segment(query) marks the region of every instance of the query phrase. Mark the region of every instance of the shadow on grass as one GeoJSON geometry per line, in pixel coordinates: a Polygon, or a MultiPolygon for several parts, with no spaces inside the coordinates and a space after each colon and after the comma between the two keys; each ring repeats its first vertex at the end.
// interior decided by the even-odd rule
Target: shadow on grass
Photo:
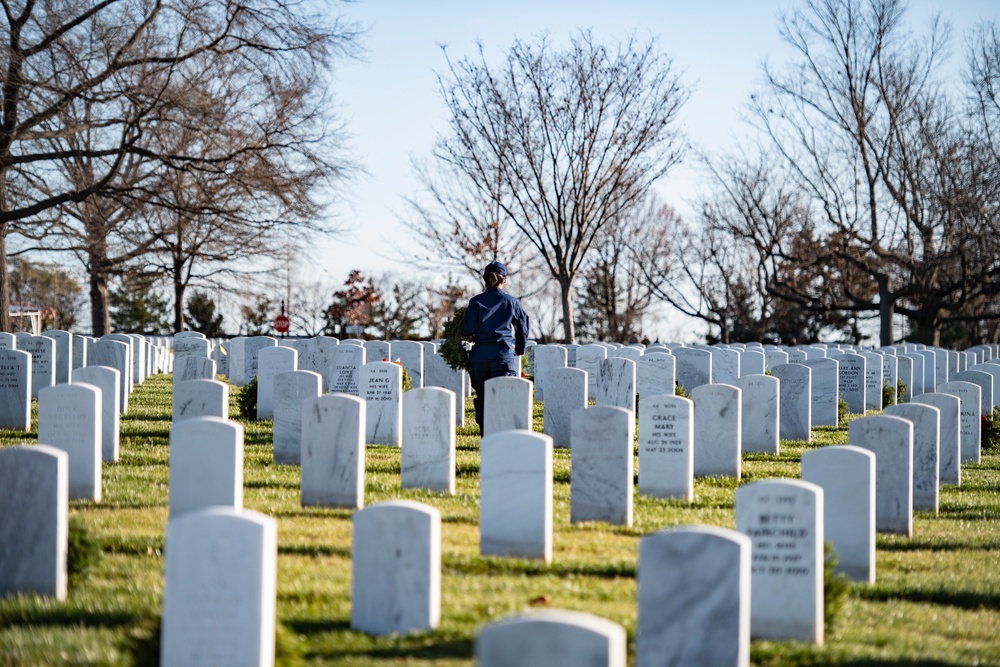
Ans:
{"type": "Polygon", "coordinates": [[[77,625],[86,627],[117,628],[134,625],[144,617],[142,612],[112,611],[60,607],[5,609],[0,608],[0,626],[6,627],[15,626],[72,626],[77,625]]]}
{"type": "Polygon", "coordinates": [[[269,517],[278,518],[313,519],[324,521],[329,519],[350,520],[352,516],[356,511],[355,509],[325,507],[317,506],[305,506],[292,510],[277,510],[272,512],[268,512],[269,517]]]}
{"type": "Polygon", "coordinates": [[[456,466],[456,478],[474,478],[479,476],[479,465],[476,463],[461,463],[456,466]]]}
{"type": "Polygon", "coordinates": [[[125,509],[145,509],[168,508],[167,503],[162,501],[158,497],[147,500],[141,500],[124,498],[120,499],[109,499],[105,497],[102,500],[100,505],[96,505],[92,507],[88,506],[86,510],[100,513],[120,510],[125,509]]]}
{"type": "Polygon", "coordinates": [[[341,649],[330,651],[307,651],[307,657],[324,658],[365,658],[403,663],[415,660],[422,660],[469,659],[473,653],[473,643],[471,639],[459,639],[438,641],[429,644],[422,641],[420,635],[412,638],[399,638],[393,646],[379,647],[368,647],[361,649],[341,649]]]}
{"type": "Polygon", "coordinates": [[[143,556],[162,555],[164,541],[162,537],[157,536],[125,538],[114,536],[100,538],[100,547],[103,552],[125,555],[134,555],[143,556]]]}
{"type": "Polygon", "coordinates": [[[529,576],[561,576],[580,575],[606,579],[627,578],[634,578],[636,574],[636,562],[625,561],[598,563],[587,563],[568,561],[558,561],[547,565],[543,562],[518,558],[480,557],[461,556],[457,557],[444,555],[442,559],[442,572],[453,575],[502,576],[520,575],[529,576]]]}
{"type": "Polygon", "coordinates": [[[879,602],[895,600],[948,606],[968,610],[991,609],[1000,609],[1000,592],[984,592],[964,590],[929,589],[909,588],[881,588],[877,586],[870,588],[859,588],[852,591],[852,595],[857,595],[860,599],[879,602]]]}
{"type": "Polygon", "coordinates": [[[311,618],[307,619],[283,618],[282,623],[289,629],[298,634],[311,635],[328,632],[342,632],[351,630],[349,621],[345,620],[323,619],[319,619],[311,618]]]}
{"type": "Polygon", "coordinates": [[[874,658],[848,659],[837,657],[832,658],[816,648],[780,642],[767,642],[763,643],[753,642],[751,646],[751,663],[760,667],[818,667],[824,665],[837,665],[837,667],[951,667],[961,663],[926,659],[908,659],[874,658]]]}
{"type": "Polygon", "coordinates": [[[917,540],[901,541],[895,542],[878,543],[877,548],[881,551],[902,553],[920,551],[942,552],[961,551],[991,551],[1000,550],[1000,543],[990,542],[983,543],[978,541],[960,542],[954,541],[944,542],[917,540]]]}
{"type": "Polygon", "coordinates": [[[293,481],[282,481],[270,479],[266,479],[262,480],[244,480],[244,489],[273,488],[277,488],[300,489],[300,483],[293,481]]]}
{"type": "Polygon", "coordinates": [[[442,516],[441,521],[446,524],[471,525],[478,526],[479,523],[478,516],[469,516],[451,515],[449,516],[442,516]]]}
{"type": "Polygon", "coordinates": [[[120,436],[121,440],[125,441],[129,440],[146,438],[156,441],[151,443],[146,441],[130,442],[130,446],[140,447],[159,446],[169,446],[169,428],[140,428],[130,427],[121,429],[120,436]]]}
{"type": "Polygon", "coordinates": [[[317,544],[294,544],[290,545],[278,545],[278,553],[284,555],[295,555],[312,557],[329,556],[337,556],[349,559],[351,558],[351,548],[317,544]]]}
{"type": "Polygon", "coordinates": [[[992,507],[970,507],[966,506],[961,508],[944,508],[940,513],[941,517],[953,520],[972,521],[1000,521],[1000,508],[992,507]]]}
{"type": "Polygon", "coordinates": [[[159,410],[155,411],[145,411],[137,412],[129,411],[123,422],[123,426],[133,422],[152,421],[157,422],[161,421],[172,422],[172,405],[168,403],[165,407],[168,411],[164,413],[159,410]]]}

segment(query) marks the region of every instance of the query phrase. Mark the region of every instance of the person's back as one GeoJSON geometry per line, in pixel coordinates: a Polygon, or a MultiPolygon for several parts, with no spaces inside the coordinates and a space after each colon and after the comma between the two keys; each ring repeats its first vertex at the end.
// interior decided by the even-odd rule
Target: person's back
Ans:
{"type": "Polygon", "coordinates": [[[498,377],[517,375],[517,362],[515,357],[524,353],[530,323],[518,300],[502,291],[506,278],[506,270],[502,263],[492,262],[486,268],[483,275],[487,290],[471,299],[466,311],[462,329],[463,336],[472,338],[474,344],[469,356],[471,382],[475,395],[476,420],[482,434],[484,387],[486,380],[498,377]]]}
{"type": "Polygon", "coordinates": [[[478,295],[471,300],[466,312],[465,322],[472,330],[463,332],[471,336],[473,341],[475,358],[484,359],[492,357],[504,358],[518,356],[523,353],[523,343],[518,347],[514,332],[514,322],[522,316],[523,312],[518,301],[498,288],[493,287],[478,295]]]}

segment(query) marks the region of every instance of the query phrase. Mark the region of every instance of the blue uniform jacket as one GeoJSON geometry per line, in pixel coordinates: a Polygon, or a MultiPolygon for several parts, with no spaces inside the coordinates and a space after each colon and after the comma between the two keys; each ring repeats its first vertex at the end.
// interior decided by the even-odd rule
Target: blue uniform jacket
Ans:
{"type": "Polygon", "coordinates": [[[520,356],[524,352],[529,326],[529,319],[518,300],[497,288],[491,288],[471,299],[463,321],[462,331],[463,335],[473,337],[474,346],[470,354],[470,361],[484,361],[492,359],[513,359],[514,355],[520,356]]]}

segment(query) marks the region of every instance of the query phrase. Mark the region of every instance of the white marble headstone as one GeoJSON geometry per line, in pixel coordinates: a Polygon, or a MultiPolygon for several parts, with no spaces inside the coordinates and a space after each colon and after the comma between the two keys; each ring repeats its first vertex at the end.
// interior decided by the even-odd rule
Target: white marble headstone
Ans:
{"type": "Polygon", "coordinates": [[[913,520],[913,423],[903,418],[883,415],[861,417],[850,422],[848,429],[848,443],[873,452],[876,457],[876,531],[912,536],[913,520]]]}
{"type": "Polygon", "coordinates": [[[772,369],[777,366],[789,363],[788,353],[780,349],[774,348],[765,349],[765,357],[767,368],[772,369]]]}
{"type": "Polygon", "coordinates": [[[991,406],[985,406],[987,412],[996,406],[1000,405],[1000,366],[994,361],[973,365],[965,372],[982,372],[991,376],[992,380],[992,388],[991,392],[993,401],[991,406]]]}
{"type": "Polygon", "coordinates": [[[31,431],[31,404],[32,390],[31,355],[27,352],[9,348],[0,350],[0,428],[24,431],[31,431]]]}
{"type": "Polygon", "coordinates": [[[342,393],[360,397],[361,375],[361,368],[366,364],[366,352],[363,346],[339,344],[333,352],[334,364],[334,371],[330,386],[330,393],[342,393]]]}
{"type": "Polygon", "coordinates": [[[320,374],[323,380],[323,392],[331,391],[335,370],[335,363],[334,354],[339,345],[339,341],[335,338],[323,335],[310,338],[305,342],[304,351],[300,352],[298,362],[299,370],[313,371],[320,374]]]}
{"type": "Polygon", "coordinates": [[[275,399],[274,388],[274,378],[280,373],[297,370],[297,351],[291,348],[282,346],[267,346],[259,350],[258,355],[257,376],[258,380],[257,389],[257,419],[273,419],[275,399]]]}
{"type": "Polygon", "coordinates": [[[404,392],[402,405],[403,415],[401,460],[401,488],[419,488],[451,494],[455,494],[456,471],[455,392],[438,387],[413,388],[404,392]]]}
{"type": "Polygon", "coordinates": [[[908,382],[905,400],[907,401],[914,397],[924,393],[923,382],[924,384],[924,366],[925,360],[923,356],[913,352],[901,355],[897,355],[898,360],[904,359],[908,360],[910,367],[909,384],[908,382]]]}
{"type": "Polygon", "coordinates": [[[689,501],[693,500],[694,445],[694,403],[689,399],[669,394],[656,396],[640,397],[638,466],[639,470],[638,490],[640,494],[663,498],[677,498],[689,501]]]}
{"type": "Polygon", "coordinates": [[[863,356],[856,354],[846,354],[838,357],[839,369],[839,391],[842,397],[847,404],[849,412],[853,414],[865,414],[867,399],[867,360],[863,356]]]}
{"type": "Polygon", "coordinates": [[[766,367],[766,358],[763,351],[754,349],[748,349],[740,352],[740,377],[744,377],[748,375],[764,375],[766,367]]]}
{"type": "Polygon", "coordinates": [[[229,415],[229,384],[212,379],[198,379],[183,382],[175,386],[173,397],[173,419],[175,423],[188,419],[203,417],[217,417],[223,419],[227,419],[229,415]]]}
{"type": "Polygon", "coordinates": [[[730,349],[722,349],[714,347],[709,350],[712,355],[712,378],[711,382],[715,384],[725,384],[736,385],[737,381],[741,374],[740,365],[740,355],[738,351],[730,349]]]}
{"type": "Polygon", "coordinates": [[[229,382],[236,386],[243,386],[250,380],[246,376],[245,351],[247,337],[237,337],[230,340],[228,350],[227,375],[229,382]]]}
{"type": "Polygon", "coordinates": [[[119,407],[121,414],[128,413],[128,400],[131,387],[131,356],[130,347],[122,341],[101,338],[93,344],[93,353],[89,358],[89,364],[107,366],[118,370],[120,375],[120,388],[119,407]]]}
{"type": "Polygon", "coordinates": [[[439,509],[418,502],[398,500],[375,504],[354,513],[352,518],[351,577],[351,629],[378,636],[426,631],[436,628],[440,619],[441,585],[441,518],[439,509]]]}
{"type": "Polygon", "coordinates": [[[856,581],[874,583],[876,559],[875,554],[876,458],[873,452],[855,445],[818,447],[802,454],[802,479],[820,486],[824,491],[824,540],[832,543],[838,558],[837,571],[856,581]]]}
{"type": "Polygon", "coordinates": [[[420,342],[414,341],[392,341],[391,346],[393,361],[398,361],[409,374],[411,383],[411,389],[423,387],[424,347],[420,342]]]}
{"type": "Polygon", "coordinates": [[[86,384],[97,387],[101,390],[102,414],[101,418],[102,440],[102,460],[108,462],[117,462],[119,458],[120,428],[120,384],[121,380],[119,371],[110,367],[93,365],[76,369],[73,374],[73,382],[86,384]]]}
{"type": "Polygon", "coordinates": [[[593,399],[596,389],[599,362],[608,357],[608,348],[602,345],[592,344],[579,347],[576,351],[576,365],[575,367],[588,373],[588,395],[593,399]]]}
{"type": "Polygon", "coordinates": [[[170,430],[168,510],[171,518],[186,513],[204,509],[213,506],[225,506],[239,511],[243,504],[243,473],[244,429],[239,423],[215,417],[198,417],[174,423],[170,430]]]}
{"type": "Polygon", "coordinates": [[[742,405],[742,426],[741,447],[743,452],[759,452],[773,454],[779,454],[780,420],[779,404],[780,388],[780,379],[766,375],[745,375],[739,379],[737,386],[741,389],[742,405]]]}
{"type": "Polygon", "coordinates": [[[544,393],[545,379],[550,370],[567,367],[567,351],[565,347],[558,345],[539,345],[532,348],[533,359],[534,401],[543,401],[548,400],[544,393]]]}
{"type": "Polygon", "coordinates": [[[838,360],[821,357],[806,360],[803,364],[811,369],[811,426],[838,426],[838,386],[839,364],[838,360]]]}
{"type": "Polygon", "coordinates": [[[268,667],[274,664],[276,616],[277,524],[275,520],[259,513],[227,507],[211,507],[171,518],[166,527],[160,664],[164,667],[217,667],[221,665],[248,665],[268,667]]]}
{"type": "Polygon", "coordinates": [[[597,376],[595,384],[595,392],[592,398],[598,406],[620,407],[629,410],[635,415],[636,409],[636,361],[623,357],[614,357],[597,362],[597,376]]]}
{"type": "Polygon", "coordinates": [[[215,380],[217,373],[217,366],[216,362],[209,358],[195,355],[190,355],[185,357],[175,358],[173,367],[172,382],[173,386],[185,381],[200,379],[215,380]]]}
{"type": "Polygon", "coordinates": [[[515,556],[541,559],[548,564],[552,557],[553,486],[552,471],[552,440],[546,435],[524,431],[506,431],[483,437],[480,447],[480,554],[485,555],[515,556]]]}
{"type": "Polygon", "coordinates": [[[660,665],[728,665],[736,667],[749,667],[750,657],[751,542],[743,533],[716,527],[683,526],[647,535],[640,540],[637,579],[636,665],[640,667],[660,665]]]}
{"type": "Polygon", "coordinates": [[[883,374],[882,378],[883,384],[887,384],[891,389],[891,395],[893,398],[889,404],[900,402],[901,397],[897,396],[898,372],[898,360],[896,356],[884,352],[882,359],[882,364],[883,374]]]}
{"type": "Polygon", "coordinates": [[[594,406],[578,410],[571,415],[571,452],[570,523],[596,521],[631,526],[633,515],[633,447],[635,428],[634,413],[623,408],[607,406],[594,406]]]}
{"type": "Polygon", "coordinates": [[[940,412],[938,461],[939,465],[939,480],[940,484],[960,485],[961,457],[960,445],[961,425],[961,398],[941,391],[946,382],[937,386],[935,393],[927,393],[915,398],[913,402],[926,404],[937,408],[940,412]]]}
{"type": "Polygon", "coordinates": [[[38,400],[38,443],[51,446],[66,452],[68,456],[69,498],[100,501],[102,496],[102,409],[101,390],[97,387],[85,384],[61,384],[41,389],[38,400]]]}
{"type": "Polygon", "coordinates": [[[319,374],[311,371],[287,371],[274,376],[273,454],[275,463],[282,464],[301,465],[303,409],[306,401],[320,396],[322,391],[322,379],[319,374]]]}
{"type": "MultiPolygon", "coordinates": [[[[188,356],[194,356],[204,358],[209,358],[211,345],[207,339],[202,336],[186,336],[179,338],[176,335],[173,342],[173,348],[175,361],[175,365],[181,359],[188,356]]],[[[184,333],[198,333],[196,332],[181,332],[184,333]]]]}
{"type": "Polygon", "coordinates": [[[546,378],[551,390],[543,405],[543,432],[552,438],[554,447],[566,448],[570,446],[570,421],[572,413],[587,406],[588,400],[588,385],[586,372],[577,368],[557,368],[549,371],[546,378]]]}
{"type": "Polygon", "coordinates": [[[36,594],[65,600],[67,592],[68,479],[68,457],[65,451],[44,445],[23,445],[0,449],[0,598],[16,594],[36,594]]]}
{"type": "Polygon", "coordinates": [[[55,383],[67,383],[72,382],[73,362],[73,351],[74,345],[73,334],[63,330],[48,330],[41,332],[42,336],[50,338],[55,341],[54,357],[52,362],[55,375],[55,383]]]}
{"type": "Polygon", "coordinates": [[[787,479],[756,482],[737,488],[735,501],[736,529],[751,539],[751,636],[762,639],[803,641],[822,645],[824,637],[824,497],[822,488],[809,482],[787,479]]]}
{"type": "Polygon", "coordinates": [[[377,341],[373,340],[364,342],[363,346],[366,352],[366,363],[379,362],[388,362],[393,361],[390,343],[385,341],[377,341]]]}
{"type": "Polygon", "coordinates": [[[646,396],[656,396],[675,393],[676,379],[676,359],[673,355],[666,352],[647,352],[641,358],[637,365],[637,388],[640,399],[646,396]]]}
{"type": "Polygon", "coordinates": [[[811,369],[801,364],[791,363],[771,367],[772,375],[780,380],[779,395],[779,424],[780,438],[790,440],[811,441],[811,369]]]}
{"type": "Polygon", "coordinates": [[[486,380],[484,387],[484,415],[483,434],[487,435],[509,430],[532,430],[533,401],[532,397],[533,383],[525,379],[514,377],[498,377],[486,380]]]}
{"type": "Polygon", "coordinates": [[[866,359],[866,370],[865,375],[866,391],[865,404],[866,410],[881,410],[882,408],[884,370],[882,356],[869,351],[863,351],[858,353],[866,359]]]}
{"type": "Polygon", "coordinates": [[[17,349],[27,352],[31,355],[32,361],[31,370],[32,380],[31,384],[32,398],[37,398],[41,390],[55,385],[55,342],[52,338],[41,336],[26,336],[18,341],[17,349]]]}
{"type": "Polygon", "coordinates": [[[738,387],[722,384],[709,384],[697,387],[690,393],[694,406],[694,475],[699,476],[723,476],[741,478],[742,393],[738,387]]]}
{"type": "Polygon", "coordinates": [[[916,397],[912,403],[889,406],[884,411],[884,415],[900,417],[913,423],[913,484],[912,497],[913,509],[930,511],[937,515],[939,502],[940,410],[932,405],[917,403],[923,395],[916,397]]]}
{"type": "Polygon", "coordinates": [[[676,359],[676,378],[677,384],[685,389],[689,394],[695,388],[702,385],[711,383],[713,378],[713,356],[708,350],[689,348],[682,348],[674,351],[676,359]]]}
{"type": "Polygon", "coordinates": [[[366,402],[359,398],[344,394],[327,394],[306,401],[303,407],[301,465],[301,505],[308,506],[360,508],[364,506],[366,402]]]}
{"type": "Polygon", "coordinates": [[[959,380],[953,380],[938,386],[938,393],[955,396],[960,399],[960,461],[979,463],[981,454],[981,387],[976,384],[959,380]]]}
{"type": "Polygon", "coordinates": [[[251,382],[258,374],[259,352],[264,349],[279,345],[277,339],[267,336],[252,336],[244,339],[243,348],[243,376],[245,384],[251,382]]]}
{"type": "Polygon", "coordinates": [[[441,387],[453,391],[456,395],[456,427],[462,427],[465,423],[465,404],[466,388],[469,378],[465,370],[455,370],[449,367],[440,354],[431,354],[424,357],[425,366],[424,371],[424,387],[441,387]]]}
{"type": "Polygon", "coordinates": [[[592,667],[627,667],[627,636],[623,627],[611,621],[583,612],[552,609],[528,612],[493,622],[480,629],[475,640],[475,658],[477,667],[552,667],[556,665],[574,665],[592,667]]]}
{"type": "Polygon", "coordinates": [[[392,362],[374,361],[364,365],[361,370],[360,382],[361,396],[366,402],[366,441],[370,444],[381,444],[400,447],[402,437],[402,367],[392,362]]]}

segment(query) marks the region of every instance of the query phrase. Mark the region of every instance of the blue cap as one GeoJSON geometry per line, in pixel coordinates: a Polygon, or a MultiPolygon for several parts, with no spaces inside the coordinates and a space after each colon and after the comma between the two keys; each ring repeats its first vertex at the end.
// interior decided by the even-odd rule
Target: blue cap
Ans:
{"type": "Polygon", "coordinates": [[[505,266],[499,262],[495,261],[490,263],[486,266],[484,270],[484,274],[489,273],[496,273],[502,276],[506,276],[507,274],[505,266]]]}

